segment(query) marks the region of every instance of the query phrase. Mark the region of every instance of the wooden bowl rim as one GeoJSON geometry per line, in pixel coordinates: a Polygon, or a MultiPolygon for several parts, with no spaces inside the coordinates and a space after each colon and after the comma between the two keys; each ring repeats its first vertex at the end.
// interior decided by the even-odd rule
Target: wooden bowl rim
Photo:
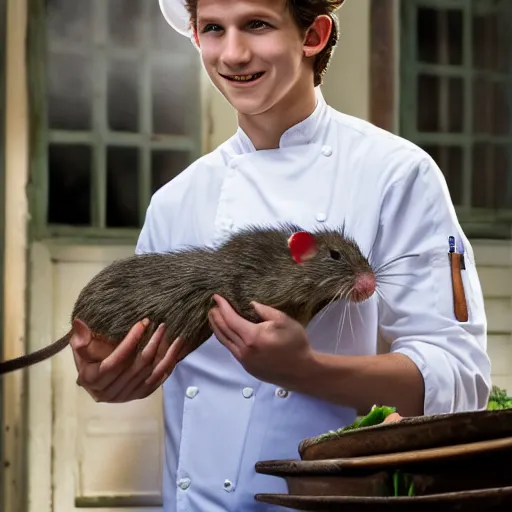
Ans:
{"type": "Polygon", "coordinates": [[[469,411],[454,413],[445,413],[425,416],[407,417],[398,422],[382,423],[371,426],[363,427],[328,437],[322,437],[324,434],[302,440],[299,444],[298,450],[301,458],[307,450],[326,444],[335,444],[349,442],[355,438],[368,436],[378,432],[379,434],[392,432],[396,434],[400,431],[408,432],[417,428],[423,428],[430,425],[435,425],[441,423],[457,423],[471,419],[476,423],[485,419],[493,418],[512,417],[512,409],[489,410],[475,411],[469,411]]]}
{"type": "Polygon", "coordinates": [[[275,476],[307,475],[333,475],[348,470],[380,470],[397,466],[404,467],[410,465],[416,465],[420,463],[439,462],[456,459],[462,457],[475,456],[512,447],[512,436],[502,438],[455,445],[375,455],[317,460],[276,460],[260,461],[255,464],[256,473],[271,474],[275,476]]]}

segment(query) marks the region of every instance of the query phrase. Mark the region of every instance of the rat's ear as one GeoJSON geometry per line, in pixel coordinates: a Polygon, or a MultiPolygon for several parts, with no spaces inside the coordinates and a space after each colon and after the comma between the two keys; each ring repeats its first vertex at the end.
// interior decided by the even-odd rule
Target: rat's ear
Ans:
{"type": "Polygon", "coordinates": [[[292,233],[288,241],[288,246],[294,260],[298,263],[302,263],[311,259],[318,253],[318,248],[315,237],[310,233],[303,231],[292,233]]]}

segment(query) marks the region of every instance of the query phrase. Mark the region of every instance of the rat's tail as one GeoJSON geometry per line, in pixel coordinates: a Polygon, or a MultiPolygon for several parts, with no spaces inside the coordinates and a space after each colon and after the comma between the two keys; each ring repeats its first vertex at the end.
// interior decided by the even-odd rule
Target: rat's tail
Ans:
{"type": "Polygon", "coordinates": [[[4,362],[0,362],[0,375],[20,369],[40,362],[53,356],[65,348],[69,343],[71,335],[71,331],[50,345],[32,353],[21,356],[4,362]]]}

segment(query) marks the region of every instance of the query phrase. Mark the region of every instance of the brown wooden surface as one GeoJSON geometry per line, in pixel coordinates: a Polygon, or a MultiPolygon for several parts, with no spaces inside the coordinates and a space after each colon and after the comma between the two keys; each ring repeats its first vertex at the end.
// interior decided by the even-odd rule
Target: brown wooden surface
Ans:
{"type": "Polygon", "coordinates": [[[395,27],[393,14],[394,10],[393,6],[394,0],[371,0],[370,23],[370,51],[371,55],[370,64],[370,121],[381,128],[392,131],[394,127],[395,103],[395,71],[397,64],[395,56],[396,49],[394,40],[396,27],[395,27]]]}
{"type": "Polygon", "coordinates": [[[300,496],[285,495],[259,494],[255,496],[257,501],[284,506],[296,510],[323,512],[333,511],[348,512],[412,511],[419,512],[473,512],[508,511],[512,510],[512,487],[500,488],[454,493],[450,493],[419,497],[401,497],[397,498],[375,497],[370,498],[358,497],[300,496]]]}
{"type": "Polygon", "coordinates": [[[415,496],[498,487],[512,486],[512,472],[502,470],[512,459],[512,437],[505,440],[497,440],[452,447],[371,457],[321,461],[286,461],[262,462],[256,466],[257,472],[284,478],[287,484],[288,492],[293,495],[338,496],[394,496],[393,477],[397,469],[407,476],[409,483],[413,482],[415,496]]]}
{"type": "Polygon", "coordinates": [[[441,461],[446,462],[453,459],[468,459],[473,460],[476,455],[493,452],[506,453],[512,452],[512,437],[497,439],[457,445],[402,452],[368,456],[310,461],[289,460],[275,461],[261,461],[256,464],[257,472],[276,475],[305,474],[332,474],[346,469],[369,470],[388,469],[392,467],[403,467],[441,461]]]}
{"type": "Polygon", "coordinates": [[[512,436],[512,408],[503,410],[466,412],[459,413],[405,418],[401,422],[384,424],[352,430],[339,435],[321,440],[314,438],[306,439],[301,442],[298,449],[301,460],[319,460],[374,455],[440,447],[502,438],[512,436]]]}

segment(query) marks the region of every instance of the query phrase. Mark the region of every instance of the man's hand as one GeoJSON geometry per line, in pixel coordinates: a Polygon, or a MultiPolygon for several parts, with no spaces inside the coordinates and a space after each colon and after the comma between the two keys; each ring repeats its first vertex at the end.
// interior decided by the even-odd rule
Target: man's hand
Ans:
{"type": "Polygon", "coordinates": [[[309,343],[306,331],[298,322],[274,308],[253,303],[255,310],[264,322],[257,324],[247,321],[237,313],[223,297],[213,296],[217,304],[209,313],[210,324],[217,338],[234,356],[250,374],[259,379],[290,390],[319,398],[340,405],[353,408],[361,414],[365,414],[374,404],[383,404],[396,407],[399,414],[389,418],[389,422],[398,420],[406,416],[418,416],[423,414],[424,386],[422,376],[417,367],[407,356],[397,353],[363,356],[334,355],[314,351],[309,343]]]}
{"type": "Polygon", "coordinates": [[[74,320],[73,325],[73,332],[70,343],[78,372],[77,384],[81,386],[98,402],[122,403],[147,397],[160,387],[173,371],[177,363],[177,359],[184,342],[179,338],[169,345],[168,341],[163,338],[164,331],[163,324],[157,329],[144,349],[138,353],[137,348],[140,338],[148,324],[147,320],[134,325],[122,342],[116,346],[106,340],[94,339],[90,330],[81,320],[74,320]]]}
{"type": "Polygon", "coordinates": [[[253,303],[253,307],[264,322],[256,324],[245,319],[239,315],[224,298],[214,295],[217,306],[210,310],[209,317],[210,324],[218,340],[227,348],[249,373],[261,380],[292,389],[296,381],[302,378],[309,365],[313,355],[305,329],[296,321],[280,311],[265,305],[253,303]]]}

